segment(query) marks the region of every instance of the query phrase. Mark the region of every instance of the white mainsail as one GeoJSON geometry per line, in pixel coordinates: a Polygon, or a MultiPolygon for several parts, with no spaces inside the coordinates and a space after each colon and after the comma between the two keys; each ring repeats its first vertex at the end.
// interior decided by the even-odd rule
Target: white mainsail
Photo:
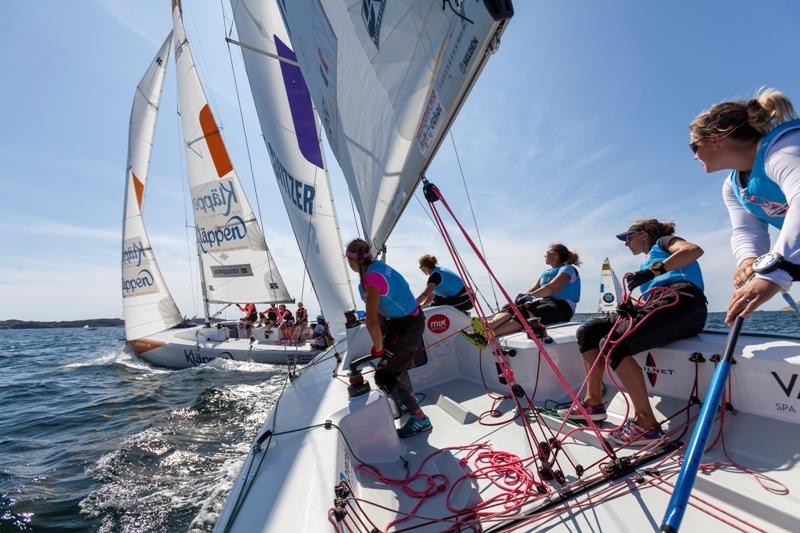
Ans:
{"type": "Polygon", "coordinates": [[[356,2],[341,0],[277,0],[331,147],[342,169],[359,212],[364,230],[374,249],[381,249],[485,62],[486,57],[510,14],[489,13],[489,2],[441,2],[429,0],[376,0],[356,2]]]}
{"type": "Polygon", "coordinates": [[[618,305],[621,301],[622,296],[622,292],[620,283],[610,264],[609,258],[605,258],[601,267],[600,293],[599,300],[599,312],[604,313],[612,313],[616,311],[618,305]]]}
{"type": "Polygon", "coordinates": [[[317,298],[326,317],[335,325],[339,322],[343,325],[343,312],[355,307],[328,176],[323,157],[323,152],[309,92],[293,52],[277,6],[274,2],[255,0],[231,0],[232,7],[245,65],[264,139],[282,197],[317,298]]]}
{"type": "Polygon", "coordinates": [[[263,234],[244,193],[201,85],[182,21],[180,1],[173,0],[173,12],[176,66],[182,128],[198,245],[206,288],[207,301],[211,303],[288,302],[292,300],[268,250],[263,234]]]}
{"type": "Polygon", "coordinates": [[[181,315],[157,265],[143,222],[142,215],[145,188],[148,175],[155,127],[172,36],[170,32],[136,88],[130,118],[128,156],[126,175],[122,251],[121,255],[123,310],[126,339],[133,340],[171,328],[182,321],[181,315]]]}

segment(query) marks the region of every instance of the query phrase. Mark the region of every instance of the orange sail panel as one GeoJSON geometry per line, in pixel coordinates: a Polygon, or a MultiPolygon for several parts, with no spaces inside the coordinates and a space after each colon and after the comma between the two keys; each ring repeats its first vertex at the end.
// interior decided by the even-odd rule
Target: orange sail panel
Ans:
{"type": "Polygon", "coordinates": [[[199,121],[217,173],[220,178],[228,174],[233,168],[229,157],[221,136],[209,106],[206,104],[199,113],[199,121]]]}

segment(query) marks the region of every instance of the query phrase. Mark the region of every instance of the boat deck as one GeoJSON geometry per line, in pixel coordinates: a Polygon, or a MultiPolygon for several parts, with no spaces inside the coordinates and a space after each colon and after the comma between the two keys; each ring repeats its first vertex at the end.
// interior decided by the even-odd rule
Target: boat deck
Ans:
{"type": "MultiPolygon", "coordinates": [[[[758,531],[800,531],[800,518],[795,511],[800,509],[800,469],[797,464],[798,453],[783,445],[787,440],[796,440],[797,429],[794,425],[751,415],[727,413],[724,420],[726,457],[720,441],[704,456],[704,470],[697,477],[691,506],[684,519],[685,528],[694,532],[702,529],[758,531]],[[730,464],[731,459],[743,468],[730,464]]],[[[514,530],[561,531],[658,531],[680,466],[676,452],[656,456],[616,481],[602,480],[597,467],[590,467],[600,461],[610,463],[595,434],[582,430],[565,441],[555,468],[562,468],[567,486],[580,494],[537,514],[536,510],[559,498],[565,488],[555,480],[548,482],[547,496],[530,495],[528,502],[513,514],[521,517],[514,530]],[[572,463],[585,466],[583,481],[578,480],[572,463]],[[582,487],[593,483],[595,487],[581,494],[582,487]],[[607,500],[615,500],[611,505],[598,505],[607,500]]],[[[498,404],[499,417],[486,416],[493,404],[483,385],[463,379],[457,379],[417,392],[425,395],[423,406],[435,429],[404,441],[409,472],[413,473],[429,455],[439,453],[424,465],[422,472],[448,476],[448,488],[464,473],[458,461],[467,456],[468,450],[439,451],[458,446],[485,442],[496,452],[506,452],[525,459],[533,456],[512,400],[505,400],[498,404]]],[[[382,530],[404,512],[431,519],[442,519],[452,515],[443,504],[447,493],[440,493],[427,499],[415,510],[418,500],[405,495],[402,487],[388,486],[363,471],[357,473],[360,500],[390,507],[391,511],[364,504],[371,520],[382,530]]],[[[462,508],[501,494],[489,476],[460,484],[450,497],[452,507],[462,508]]],[[[626,408],[625,396],[611,389],[606,396],[611,399],[608,420],[597,425],[602,429],[612,429],[622,423],[626,408]]],[[[425,525],[427,519],[411,518],[396,525],[396,530],[414,527],[414,531],[441,531],[455,523],[452,519],[425,525]]],[[[544,441],[556,434],[562,420],[542,412],[542,425],[532,424],[538,440],[544,441]]],[[[663,419],[685,408],[686,402],[657,397],[651,399],[657,415],[663,419]]],[[[408,475],[402,462],[380,465],[384,476],[404,478],[408,475]]],[[[682,414],[665,427],[671,437],[677,437],[685,426],[686,415],[682,414]]],[[[641,447],[618,451],[619,458],[641,456],[641,447]]],[[[538,479],[537,466],[529,459],[524,465],[538,479]]],[[[483,518],[483,531],[492,531],[492,519],[483,518]]],[[[502,514],[503,505],[501,501],[490,510],[502,514]]],[[[496,521],[509,527],[507,515],[496,521]]],[[[411,486],[421,488],[425,483],[420,479],[411,486]]],[[[720,428],[716,423],[710,443],[720,428]]],[[[570,423],[566,430],[579,427],[570,423]]],[[[682,438],[688,441],[690,430],[682,438]]]]}

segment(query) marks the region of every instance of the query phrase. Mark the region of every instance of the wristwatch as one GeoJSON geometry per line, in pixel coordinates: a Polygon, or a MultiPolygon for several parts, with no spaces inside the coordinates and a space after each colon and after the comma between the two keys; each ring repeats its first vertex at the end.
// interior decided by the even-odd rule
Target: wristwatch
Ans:
{"type": "Polygon", "coordinates": [[[650,265],[650,269],[658,275],[662,275],[666,273],[667,271],[662,261],[656,261],[650,265]]]}
{"type": "Polygon", "coordinates": [[[789,262],[784,259],[782,255],[776,252],[769,252],[758,257],[754,262],[752,266],[753,272],[760,274],[765,274],[778,269],[782,269],[789,273],[794,281],[800,280],[800,265],[789,262]]]}

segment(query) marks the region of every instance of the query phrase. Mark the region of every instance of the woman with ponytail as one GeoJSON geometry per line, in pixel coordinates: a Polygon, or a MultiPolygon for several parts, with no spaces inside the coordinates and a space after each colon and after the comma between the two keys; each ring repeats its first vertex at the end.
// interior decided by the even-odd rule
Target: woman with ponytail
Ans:
{"type": "MultiPolygon", "coordinates": [[[[703,292],[704,284],[698,258],[704,253],[700,247],[675,235],[675,225],[670,222],[661,222],[655,219],[636,220],[626,231],[616,235],[634,255],[647,254],[638,271],[625,275],[625,282],[629,291],[639,288],[642,295],[643,306],[622,308],[615,315],[593,319],[583,324],[577,331],[578,345],[588,377],[582,405],[594,421],[606,420],[607,415],[602,396],[602,388],[606,362],[598,359],[601,347],[606,346],[603,356],[608,357],[608,364],[618,376],[633,405],[633,416],[608,435],[611,441],[623,445],[646,445],[663,437],[663,433],[650,405],[641,367],[631,356],[698,333],[703,329],[707,314],[707,302],[703,292]]],[[[583,420],[584,416],[578,407],[574,405],[559,411],[560,415],[573,420],[583,420]]]]}
{"type": "MultiPolygon", "coordinates": [[[[550,268],[542,273],[533,286],[527,291],[518,295],[514,300],[525,319],[529,321],[535,321],[544,325],[569,321],[572,317],[580,297],[581,287],[579,273],[576,267],[581,264],[578,254],[559,243],[553,243],[548,248],[544,256],[545,262],[550,268]]],[[[509,305],[506,305],[488,321],[488,328],[495,336],[499,336],[521,331],[523,327],[509,305]]],[[[480,322],[473,318],[473,332],[462,332],[472,343],[482,348],[488,346],[484,331],[480,331],[480,322]]]]}
{"type": "Polygon", "coordinates": [[[723,196],[732,224],[731,245],[738,264],[734,278],[734,292],[727,311],[726,322],[730,324],[738,315],[745,317],[779,292],[789,290],[793,281],[800,278],[800,122],[789,99],[776,89],[760,89],[753,99],[726,101],[715,105],[699,114],[690,125],[690,148],[707,173],[725,169],[731,171],[723,184],[723,196]],[[769,224],[779,229],[779,234],[770,251],[769,224]]]}
{"type": "Polygon", "coordinates": [[[371,355],[381,358],[375,370],[375,383],[394,399],[400,412],[408,411],[410,416],[405,425],[397,431],[402,439],[433,429],[431,423],[418,404],[408,373],[414,361],[414,357],[423,347],[422,339],[425,323],[425,319],[407,282],[399,273],[384,263],[373,259],[370,245],[362,239],[355,239],[346,246],[346,255],[350,268],[359,274],[360,281],[358,287],[361,299],[366,303],[366,326],[373,343],[371,355]]]}

